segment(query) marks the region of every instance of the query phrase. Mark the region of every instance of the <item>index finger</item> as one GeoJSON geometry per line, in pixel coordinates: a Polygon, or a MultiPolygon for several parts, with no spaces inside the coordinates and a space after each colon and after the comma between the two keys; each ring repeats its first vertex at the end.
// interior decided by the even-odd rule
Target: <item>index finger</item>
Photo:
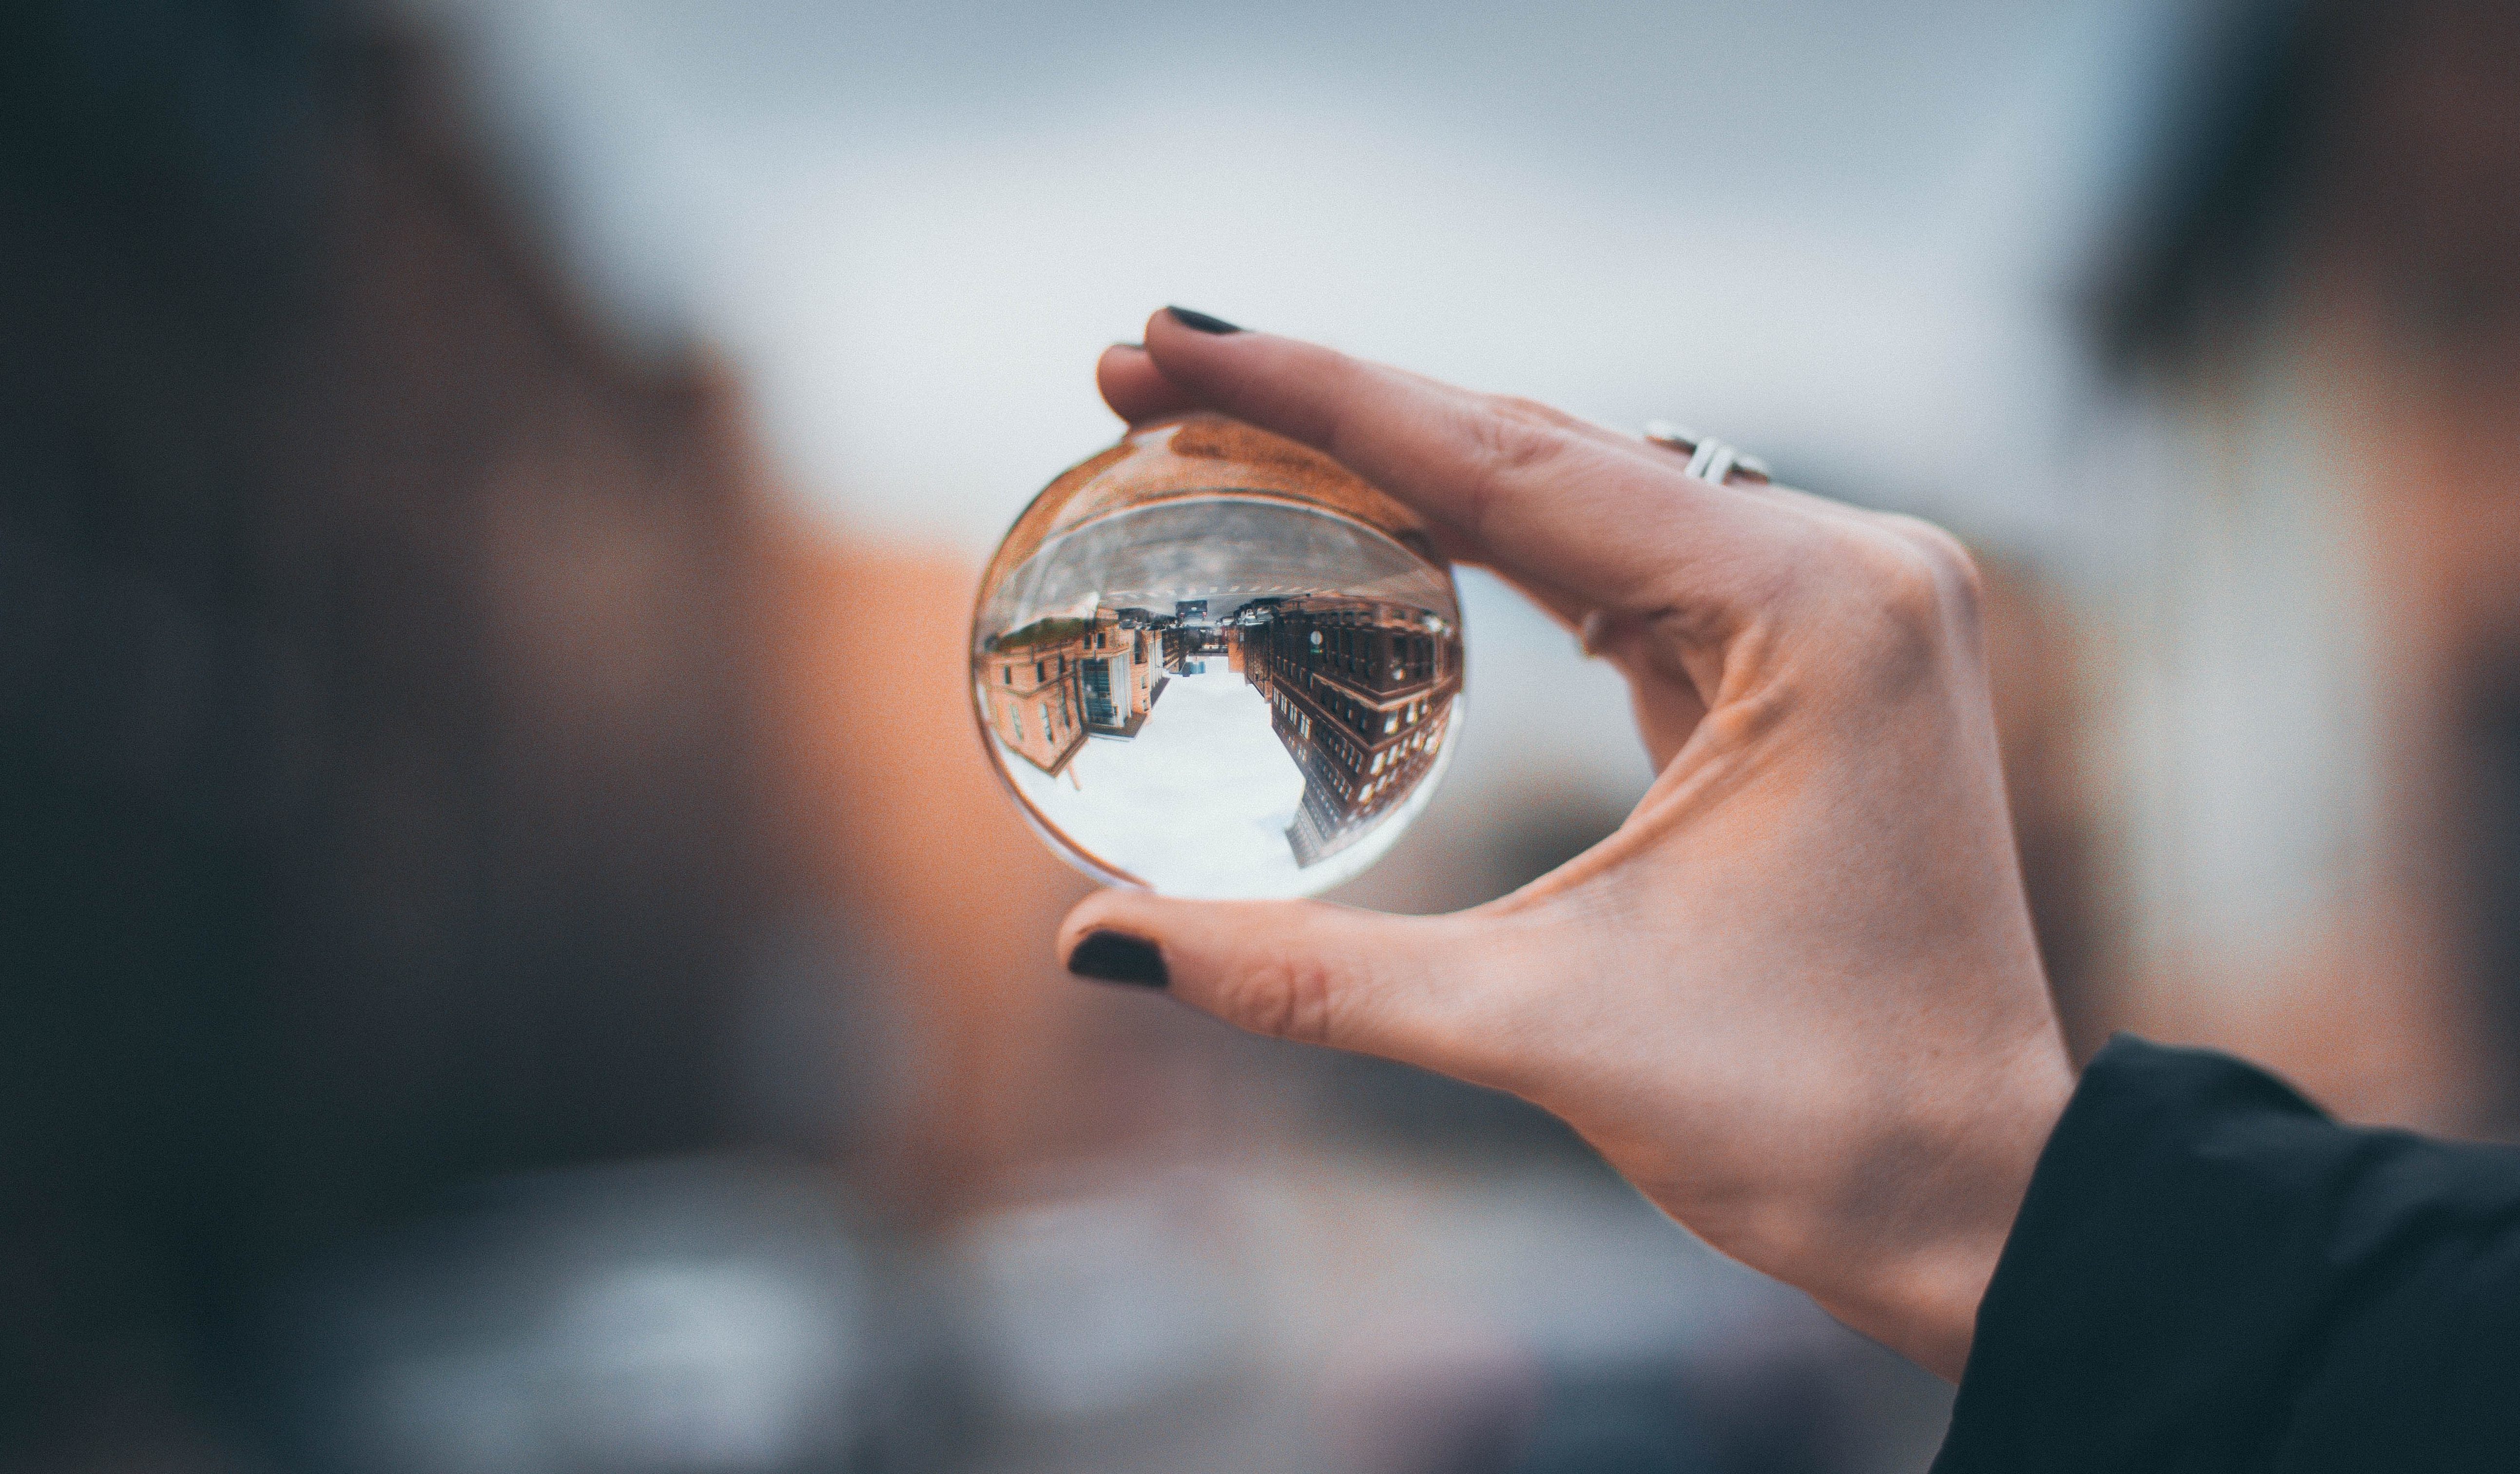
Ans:
{"type": "Polygon", "coordinates": [[[1296,339],[1240,331],[1220,334],[1189,327],[1167,310],[1148,321],[1145,345],[1167,381],[1218,410],[1321,450],[1426,517],[1508,574],[1612,607],[1639,609],[1685,603],[1729,604],[1749,595],[1756,573],[1780,551],[1778,506],[1689,477],[1664,454],[1531,403],[1482,395],[1296,339]]]}

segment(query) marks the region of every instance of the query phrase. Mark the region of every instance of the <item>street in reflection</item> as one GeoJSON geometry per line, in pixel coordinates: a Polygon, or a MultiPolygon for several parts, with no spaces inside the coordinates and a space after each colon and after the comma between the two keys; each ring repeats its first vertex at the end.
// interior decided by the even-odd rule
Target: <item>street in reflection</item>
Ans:
{"type": "Polygon", "coordinates": [[[1458,604],[1448,571],[1357,519],[1282,497],[1241,491],[1186,497],[1124,510],[1055,536],[982,597],[973,662],[976,704],[995,760],[1039,830],[1088,871],[1176,894],[1239,898],[1311,894],[1355,874],[1383,853],[1430,795],[1459,714],[1462,665],[1458,604]]]}

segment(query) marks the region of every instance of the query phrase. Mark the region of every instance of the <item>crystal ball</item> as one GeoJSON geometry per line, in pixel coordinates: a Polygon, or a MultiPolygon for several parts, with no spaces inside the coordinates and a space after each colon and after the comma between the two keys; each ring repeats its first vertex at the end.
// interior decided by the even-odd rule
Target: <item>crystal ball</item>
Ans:
{"type": "Polygon", "coordinates": [[[1059,856],[1100,880],[1200,898],[1278,898],[1315,894],[1358,874],[1385,853],[1431,798],[1460,728],[1463,648],[1457,585],[1417,515],[1319,453],[1229,418],[1201,413],[1148,424],[1053,480],[1017,519],[984,571],[970,640],[973,711],[993,765],[1032,826],[1059,856]]]}

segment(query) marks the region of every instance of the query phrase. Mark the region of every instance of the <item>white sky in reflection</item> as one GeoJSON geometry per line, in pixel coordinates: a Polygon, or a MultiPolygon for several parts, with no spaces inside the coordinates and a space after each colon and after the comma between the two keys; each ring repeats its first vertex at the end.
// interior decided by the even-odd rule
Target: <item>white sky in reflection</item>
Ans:
{"type": "Polygon", "coordinates": [[[1207,898],[1282,896],[1306,888],[1285,835],[1304,791],[1301,774],[1272,729],[1267,701],[1238,675],[1225,671],[1223,657],[1210,657],[1206,675],[1171,677],[1135,739],[1090,738],[1069,765],[1081,788],[1064,772],[1055,780],[1019,759],[1008,763],[1018,787],[1047,818],[1106,863],[1145,878],[1167,894],[1207,898]]]}

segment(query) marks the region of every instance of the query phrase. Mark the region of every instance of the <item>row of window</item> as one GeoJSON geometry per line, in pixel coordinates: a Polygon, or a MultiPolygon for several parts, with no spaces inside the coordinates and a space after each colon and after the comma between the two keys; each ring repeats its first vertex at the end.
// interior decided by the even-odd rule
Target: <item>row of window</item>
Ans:
{"type": "Polygon", "coordinates": [[[1431,637],[1394,630],[1332,626],[1309,631],[1305,642],[1332,667],[1372,684],[1401,684],[1411,680],[1432,680],[1435,664],[1435,643],[1431,637]]]}
{"type": "MultiPolygon", "coordinates": [[[[1361,735],[1369,737],[1391,735],[1406,726],[1414,726],[1425,712],[1425,697],[1414,699],[1398,712],[1386,712],[1338,694],[1310,664],[1288,661],[1287,667],[1300,671],[1323,706],[1361,735]]],[[[1432,641],[1421,637],[1397,637],[1400,644],[1418,647],[1418,654],[1410,661],[1424,675],[1432,676],[1432,641]]],[[[1354,662],[1325,657],[1324,664],[1345,666],[1354,662]]],[[[1324,631],[1309,631],[1309,641],[1320,644],[1324,631]]],[[[1402,665],[1391,667],[1395,680],[1408,673],[1402,665]]],[[[1270,661],[1269,673],[1275,677],[1281,674],[1270,661]]],[[[1333,631],[1333,636],[1357,633],[1333,631]]],[[[1364,673],[1371,685],[1370,672],[1364,673]]]]}
{"type": "MultiPolygon", "coordinates": [[[[1051,678],[1054,659],[1047,658],[1033,660],[1033,681],[1036,686],[1044,684],[1051,678]]],[[[1010,687],[1013,684],[1016,666],[1020,662],[1007,661],[1001,665],[1002,684],[1010,687]]],[[[1062,679],[1067,673],[1067,661],[1064,653],[1055,657],[1056,675],[1062,679]]]]}
{"type": "MultiPolygon", "coordinates": [[[[1037,718],[1043,737],[1057,741],[1075,730],[1074,716],[1063,693],[1055,705],[1047,700],[1036,703],[1037,718]]],[[[1012,743],[1019,744],[1025,740],[1024,709],[1019,703],[1008,702],[1005,707],[1011,724],[1012,743]]]]}

